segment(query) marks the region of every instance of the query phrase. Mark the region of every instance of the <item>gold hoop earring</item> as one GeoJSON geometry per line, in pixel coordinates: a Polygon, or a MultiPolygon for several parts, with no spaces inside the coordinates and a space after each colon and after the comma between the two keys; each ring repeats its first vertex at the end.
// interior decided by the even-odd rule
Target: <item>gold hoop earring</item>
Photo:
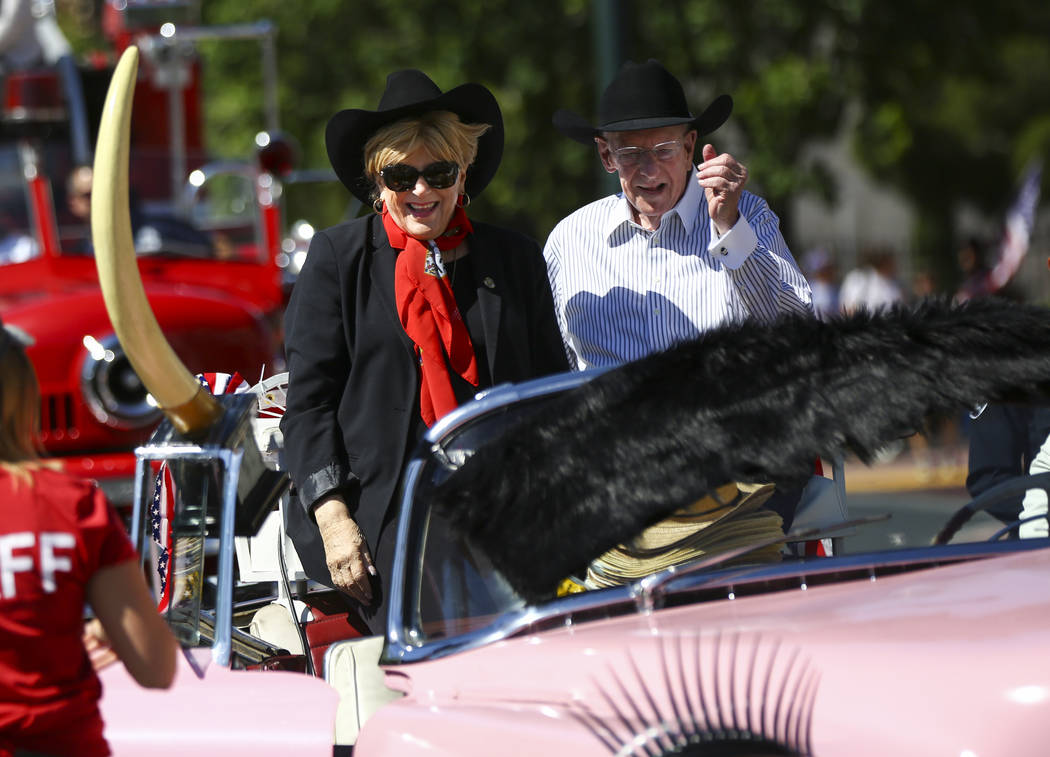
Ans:
{"type": "Polygon", "coordinates": [[[469,195],[465,192],[459,196],[457,203],[458,207],[464,208],[468,207],[471,201],[469,195]]]}
{"type": "Polygon", "coordinates": [[[384,204],[382,198],[377,198],[372,202],[372,207],[375,213],[382,215],[384,208],[384,204]]]}

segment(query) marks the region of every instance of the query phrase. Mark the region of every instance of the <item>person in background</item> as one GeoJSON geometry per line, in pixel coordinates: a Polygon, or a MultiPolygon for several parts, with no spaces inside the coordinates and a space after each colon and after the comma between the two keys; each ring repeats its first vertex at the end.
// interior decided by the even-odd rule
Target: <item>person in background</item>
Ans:
{"type": "Polygon", "coordinates": [[[909,300],[913,301],[917,301],[938,295],[937,294],[937,288],[934,277],[930,271],[923,269],[917,269],[912,276],[909,300]]]}
{"type": "Polygon", "coordinates": [[[62,246],[64,252],[85,255],[93,254],[90,224],[90,210],[93,181],[93,168],[89,165],[80,165],[74,167],[66,177],[65,188],[66,207],[68,211],[68,223],[62,227],[62,246]]]}
{"type": "MultiPolygon", "coordinates": [[[[1021,476],[1050,472],[1050,406],[989,403],[970,414],[967,429],[969,440],[969,470],[965,486],[971,497],[976,497],[1003,482],[1021,476]]],[[[987,510],[1004,523],[1011,524],[1019,520],[1026,521],[1010,531],[1011,536],[1023,538],[1037,538],[1048,536],[1048,496],[1044,489],[1034,488],[1026,491],[1023,496],[1001,500],[987,510]]],[[[960,266],[967,270],[966,262],[972,262],[967,247],[977,253],[975,260],[980,261],[980,245],[971,240],[960,253],[960,266]]],[[[980,265],[973,265],[967,280],[979,281],[980,265]]],[[[989,295],[988,291],[975,286],[967,289],[975,296],[989,295]]]]}
{"type": "Polygon", "coordinates": [[[749,318],[771,321],[784,313],[812,313],[811,291],[780,233],[778,218],[762,198],[745,190],[748,169],[728,153],[719,154],[711,143],[702,144],[700,166],[692,164],[698,143],[727,120],[733,105],[728,95],[717,97],[698,117],[691,114],[680,82],[654,58],[640,64],[627,62],[601,96],[596,127],[575,113],[560,109],[552,119],[559,132],[586,145],[594,145],[605,171],[618,174],[622,191],[587,205],[566,217],[551,231],[544,250],[560,328],[571,365],[577,369],[615,365],[659,351],[721,325],[749,318]]]}
{"type": "Polygon", "coordinates": [[[74,168],[67,177],[66,184],[66,195],[67,205],[72,216],[86,227],[90,220],[90,208],[93,180],[93,168],[88,165],[82,165],[74,168]]]}
{"type": "Polygon", "coordinates": [[[973,298],[992,294],[994,290],[991,279],[991,270],[988,266],[985,257],[984,246],[977,237],[969,237],[964,242],[957,254],[958,267],[963,279],[955,295],[957,301],[963,302],[973,298]]]}
{"type": "MultiPolygon", "coordinates": [[[[975,498],[999,484],[1017,477],[1047,470],[1047,455],[1040,450],[1050,434],[1050,408],[996,403],[991,403],[971,415],[967,430],[969,441],[968,471],[965,484],[969,495],[975,498]],[[1033,469],[1038,457],[1040,462],[1033,469]]],[[[987,512],[1005,524],[1013,524],[1020,518],[1024,508],[1035,512],[1038,495],[1032,494],[1026,507],[1024,495],[1001,500],[988,508],[987,512]]],[[[1026,535],[1039,526],[1032,524],[1025,529],[1026,535]]],[[[1020,532],[1016,528],[1009,533],[1016,537],[1020,532]]],[[[1046,493],[1039,492],[1042,496],[1045,511],[1046,493]]],[[[1042,535],[1046,534],[1045,519],[1042,524],[1042,535]]]]}
{"type": "Polygon", "coordinates": [[[288,532],[310,578],[346,592],[370,634],[383,634],[386,620],[384,587],[393,565],[397,517],[395,495],[407,457],[429,426],[486,387],[567,370],[539,245],[516,232],[469,220],[466,209],[494,177],[503,149],[502,115],[494,96],[480,84],[468,83],[443,92],[420,70],[392,72],[377,110],[344,109],[333,116],[325,130],[329,160],[344,185],[375,213],[315,233],[286,312],[286,348],[289,372],[286,412],[282,421],[286,462],[298,499],[286,510],[288,532]]]}
{"type": "Polygon", "coordinates": [[[166,688],[175,676],[177,642],[159,613],[146,585],[138,558],[116,513],[95,484],[66,475],[39,460],[34,441],[38,432],[40,399],[36,376],[23,348],[28,340],[22,331],[0,324],[0,497],[4,510],[0,533],[0,753],[92,756],[109,754],[97,703],[102,689],[82,639],[85,602],[90,605],[97,619],[87,640],[104,663],[108,645],[139,684],[152,688],[166,688]]]}
{"type": "Polygon", "coordinates": [[[840,306],[843,312],[849,314],[861,309],[871,311],[891,306],[903,300],[904,294],[896,279],[896,258],[892,250],[880,247],[872,247],[862,252],[860,265],[846,274],[843,279],[839,291],[840,306]]]}
{"type": "Polygon", "coordinates": [[[834,258],[824,247],[818,247],[810,250],[803,256],[803,268],[811,288],[813,309],[816,316],[822,320],[826,320],[838,314],[839,310],[837,276],[837,268],[834,258]]]}
{"type": "MultiPolygon", "coordinates": [[[[133,241],[137,254],[173,255],[182,257],[209,258],[215,256],[217,252],[210,237],[196,228],[187,220],[171,212],[146,211],[132,193],[129,199],[133,241]]],[[[74,168],[66,178],[66,200],[70,213],[77,222],[76,238],[66,242],[67,251],[82,254],[93,254],[90,227],[90,211],[93,180],[93,168],[88,165],[81,165],[74,168]]]]}

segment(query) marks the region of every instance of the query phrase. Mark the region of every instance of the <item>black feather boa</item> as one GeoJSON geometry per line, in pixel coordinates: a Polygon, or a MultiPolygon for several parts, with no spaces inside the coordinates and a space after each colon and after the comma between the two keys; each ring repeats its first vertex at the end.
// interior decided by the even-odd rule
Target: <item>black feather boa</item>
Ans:
{"type": "Polygon", "coordinates": [[[789,317],[770,325],[747,323],[714,330],[697,339],[610,371],[552,401],[538,413],[478,450],[437,489],[435,504],[482,549],[522,595],[533,600],[550,595],[557,583],[608,549],[720,485],[730,481],[799,483],[809,476],[816,456],[833,457],[853,453],[866,463],[886,442],[920,430],[928,413],[971,408],[984,401],[1045,401],[1050,395],[1050,309],[985,298],[960,305],[941,300],[823,322],[809,317],[789,317]]]}

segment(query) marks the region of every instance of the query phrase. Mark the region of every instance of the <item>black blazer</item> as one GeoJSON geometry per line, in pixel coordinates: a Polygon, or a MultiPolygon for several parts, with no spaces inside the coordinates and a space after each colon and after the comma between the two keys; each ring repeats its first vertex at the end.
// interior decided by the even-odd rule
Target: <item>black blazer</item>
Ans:
{"type": "MultiPolygon", "coordinates": [[[[310,509],[319,498],[334,491],[343,494],[374,555],[383,528],[394,519],[393,500],[404,465],[415,443],[419,421],[419,376],[413,344],[400,324],[395,303],[394,278],[396,255],[377,216],[370,215],[318,232],[312,239],[306,261],[294,287],[285,318],[289,379],[286,411],[280,426],[284,434],[285,462],[303,508],[288,518],[288,529],[309,577],[330,585],[322,547],[310,509]]],[[[474,231],[468,238],[492,384],[519,381],[569,369],[556,319],[545,264],[537,244],[523,235],[482,223],[473,223],[474,231]]]]}

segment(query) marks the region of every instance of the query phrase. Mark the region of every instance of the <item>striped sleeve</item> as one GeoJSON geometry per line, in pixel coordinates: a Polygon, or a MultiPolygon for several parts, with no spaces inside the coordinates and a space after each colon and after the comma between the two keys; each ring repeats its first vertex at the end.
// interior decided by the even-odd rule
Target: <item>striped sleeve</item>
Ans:
{"type": "Polygon", "coordinates": [[[729,273],[743,301],[753,316],[764,321],[772,321],[782,314],[813,314],[811,288],[794,260],[780,231],[778,217],[761,197],[745,192],[741,199],[740,211],[753,230],[757,240],[755,248],[739,267],[729,273]]]}
{"type": "Polygon", "coordinates": [[[579,358],[571,346],[569,336],[566,319],[566,300],[562,284],[560,250],[558,239],[559,235],[557,226],[549,236],[543,251],[550,283],[557,325],[560,332],[570,368],[574,370],[579,369],[579,358]]]}
{"type": "Polygon", "coordinates": [[[812,312],[810,287],[795,263],[780,232],[778,218],[761,198],[744,191],[741,201],[742,222],[720,239],[715,239],[700,186],[691,182],[677,207],[664,215],[657,230],[643,228],[633,220],[623,195],[612,195],[584,206],[561,221],[549,235],[544,251],[559,326],[571,365],[579,369],[620,364],[662,350],[724,324],[754,318],[769,322],[783,312],[812,312]]]}

